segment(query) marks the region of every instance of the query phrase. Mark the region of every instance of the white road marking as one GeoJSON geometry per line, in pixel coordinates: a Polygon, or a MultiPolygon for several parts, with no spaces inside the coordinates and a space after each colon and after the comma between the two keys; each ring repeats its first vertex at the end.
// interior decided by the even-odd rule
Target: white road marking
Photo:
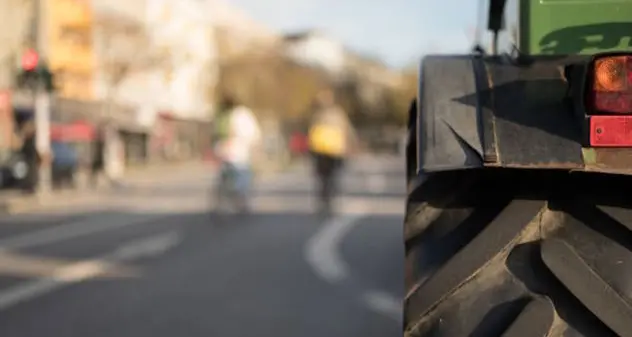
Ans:
{"type": "Polygon", "coordinates": [[[38,280],[30,281],[4,291],[0,292],[0,311],[10,307],[53,291],[65,284],[55,279],[44,279],[38,280]]]}
{"type": "Polygon", "coordinates": [[[113,252],[91,260],[82,261],[66,266],[60,268],[49,277],[25,282],[19,285],[0,291],[0,310],[8,309],[13,306],[26,301],[31,300],[69,285],[78,283],[101,276],[107,273],[109,269],[108,265],[115,266],[116,262],[124,262],[134,260],[142,257],[155,256],[162,254],[175,246],[181,241],[181,235],[177,232],[167,232],[132,242],[122,246],[113,252]]]}
{"type": "MultiPolygon", "coordinates": [[[[360,220],[368,213],[361,214],[349,215],[336,217],[331,220],[326,222],[321,230],[309,240],[305,248],[305,258],[316,274],[327,282],[334,284],[340,283],[350,276],[349,267],[340,256],[338,250],[344,236],[349,233],[352,228],[360,223],[360,220]]],[[[364,305],[381,315],[400,322],[402,319],[402,309],[401,300],[385,292],[372,290],[369,290],[362,293],[360,298],[364,305]]]]}
{"type": "Polygon", "coordinates": [[[398,321],[402,321],[402,310],[403,304],[401,300],[399,300],[390,294],[380,291],[368,291],[362,295],[362,299],[366,306],[379,313],[394,320],[398,321]]]}
{"type": "Polygon", "coordinates": [[[19,249],[58,242],[65,240],[93,234],[123,227],[141,224],[164,217],[159,215],[128,215],[130,214],[122,215],[116,214],[111,216],[103,215],[75,221],[66,224],[24,234],[14,236],[0,240],[0,249],[19,249]]]}
{"type": "Polygon", "coordinates": [[[343,237],[352,229],[354,224],[363,217],[356,215],[342,217],[336,217],[324,224],[323,229],[309,241],[306,247],[306,259],[315,270],[318,275],[327,281],[332,283],[336,283],[341,281],[348,277],[348,268],[342,259],[340,259],[337,253],[337,248],[343,237]]]}
{"type": "Polygon", "coordinates": [[[177,245],[182,241],[182,237],[180,233],[176,231],[170,232],[146,238],[121,247],[114,252],[111,256],[112,259],[119,261],[124,261],[146,257],[162,255],[177,245]]]}

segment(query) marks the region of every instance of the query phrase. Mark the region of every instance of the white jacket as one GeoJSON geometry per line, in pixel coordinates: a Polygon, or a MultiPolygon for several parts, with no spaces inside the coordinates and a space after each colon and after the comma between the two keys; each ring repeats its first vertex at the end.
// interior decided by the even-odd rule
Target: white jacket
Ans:
{"type": "Polygon", "coordinates": [[[239,106],[230,111],[229,122],[229,135],[226,140],[220,143],[219,153],[223,160],[238,165],[247,165],[251,163],[255,146],[257,145],[261,137],[261,131],[257,120],[253,113],[249,108],[243,106],[239,106]]]}

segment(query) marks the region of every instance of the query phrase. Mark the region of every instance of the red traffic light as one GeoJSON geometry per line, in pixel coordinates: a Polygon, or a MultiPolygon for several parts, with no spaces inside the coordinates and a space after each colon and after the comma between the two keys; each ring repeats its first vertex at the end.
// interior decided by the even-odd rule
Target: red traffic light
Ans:
{"type": "Polygon", "coordinates": [[[37,67],[39,60],[39,56],[37,52],[35,50],[31,49],[27,49],[23,55],[22,58],[22,66],[23,70],[25,70],[29,71],[33,70],[37,67]]]}

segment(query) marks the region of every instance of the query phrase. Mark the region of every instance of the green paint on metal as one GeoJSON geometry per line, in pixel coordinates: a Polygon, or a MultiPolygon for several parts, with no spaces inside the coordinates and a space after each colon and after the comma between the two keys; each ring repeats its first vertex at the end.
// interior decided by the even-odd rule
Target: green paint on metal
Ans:
{"type": "Polygon", "coordinates": [[[591,54],[610,51],[632,51],[632,23],[629,18],[632,11],[632,0],[507,0],[511,1],[520,1],[519,8],[520,34],[518,43],[523,53],[535,55],[543,54],[558,55],[581,54],[591,54]]]}
{"type": "Polygon", "coordinates": [[[591,165],[596,164],[597,160],[595,149],[591,148],[582,148],[582,154],[585,166],[586,165],[591,165]]]}

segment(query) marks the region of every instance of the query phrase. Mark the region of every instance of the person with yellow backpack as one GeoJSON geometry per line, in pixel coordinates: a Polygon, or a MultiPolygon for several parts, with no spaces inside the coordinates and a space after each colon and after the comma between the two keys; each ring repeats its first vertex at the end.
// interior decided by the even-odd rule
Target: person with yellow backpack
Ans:
{"type": "Polygon", "coordinates": [[[338,175],[350,153],[357,147],[357,136],[346,112],[337,104],[331,91],[327,90],[322,92],[317,96],[315,112],[311,119],[308,134],[308,143],[310,152],[313,158],[314,170],[318,186],[319,211],[327,216],[332,213],[332,198],[338,191],[338,175]]]}

